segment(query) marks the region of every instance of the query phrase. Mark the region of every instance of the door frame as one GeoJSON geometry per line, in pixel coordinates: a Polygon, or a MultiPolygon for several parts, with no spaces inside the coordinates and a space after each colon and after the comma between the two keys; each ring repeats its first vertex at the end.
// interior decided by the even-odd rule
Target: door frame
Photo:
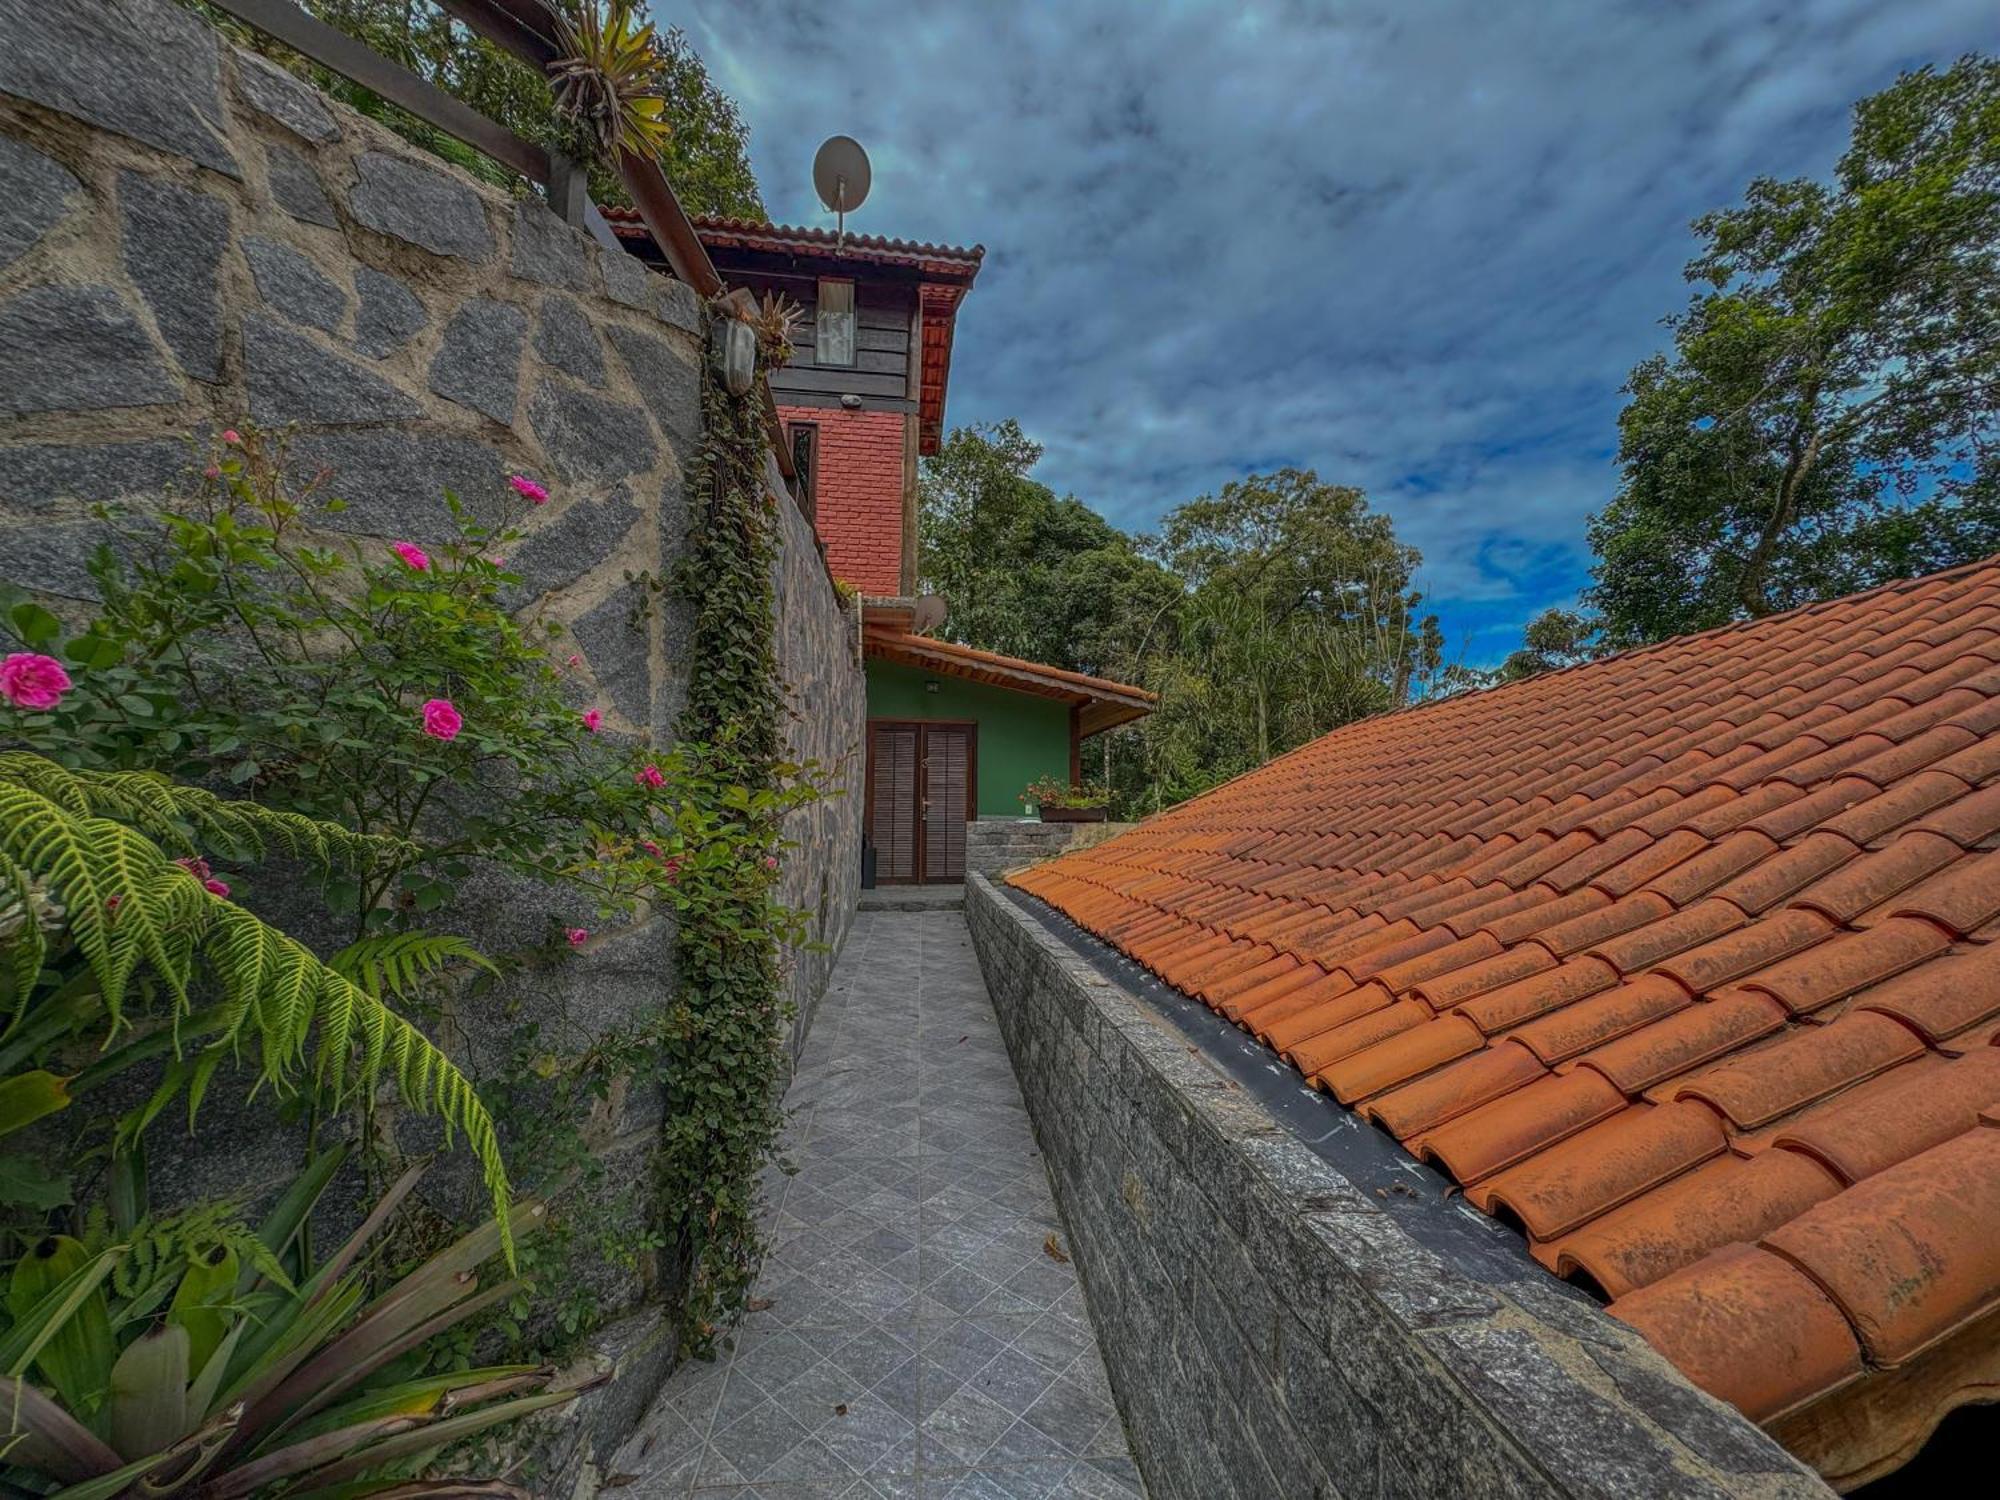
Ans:
{"type": "Polygon", "coordinates": [[[967,823],[977,820],[977,762],[979,722],[975,719],[921,719],[887,716],[866,719],[864,830],[872,837],[875,809],[874,732],[878,727],[892,729],[909,728],[917,730],[918,805],[914,822],[915,846],[911,878],[877,876],[877,885],[944,884],[962,883],[962,877],[941,877],[933,882],[926,868],[926,805],[928,801],[928,730],[933,727],[965,731],[967,738],[966,775],[964,819],[967,823]]]}

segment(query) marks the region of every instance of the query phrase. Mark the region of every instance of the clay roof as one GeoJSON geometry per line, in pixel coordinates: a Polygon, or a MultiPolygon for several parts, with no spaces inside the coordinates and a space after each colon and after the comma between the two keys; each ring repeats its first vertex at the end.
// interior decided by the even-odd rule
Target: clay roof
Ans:
{"type": "Polygon", "coordinates": [[[1085,737],[1147,715],[1157,703],[1157,695],[1142,688],[873,624],[864,624],[864,652],[869,658],[894,661],[933,672],[1057,699],[1079,708],[1079,732],[1085,737]]]}
{"type": "MultiPolygon", "coordinates": [[[[829,257],[911,267],[958,281],[970,281],[976,274],[986,252],[981,244],[968,248],[850,232],[845,235],[823,228],[776,225],[754,220],[719,216],[694,216],[691,220],[703,244],[709,248],[736,248],[829,257]]],[[[637,209],[612,205],[599,211],[618,234],[643,236],[646,232],[637,209]]]]}
{"type": "Polygon", "coordinates": [[[1310,1080],[1461,1183],[1470,1202],[1519,1226],[1541,1265],[1593,1288],[1696,1382],[1733,1403],[1844,1486],[1897,1465],[1992,1372],[2000,1353],[2000,798],[2000,558],[1981,564],[1347,726],[1112,840],[1015,875],[1013,882],[1254,1034],[1310,1080]]]}

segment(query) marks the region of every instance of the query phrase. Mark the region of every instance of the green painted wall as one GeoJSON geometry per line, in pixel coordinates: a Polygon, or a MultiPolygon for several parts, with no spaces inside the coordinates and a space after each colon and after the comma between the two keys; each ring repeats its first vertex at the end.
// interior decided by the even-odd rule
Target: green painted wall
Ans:
{"type": "Polygon", "coordinates": [[[1069,771],[1068,706],[1057,701],[946,676],[935,676],[898,663],[873,660],[866,663],[868,713],[870,718],[966,720],[977,721],[977,802],[980,816],[1024,816],[1019,794],[1031,782],[1045,775],[1065,780],[1069,771]],[[924,685],[932,680],[939,684],[937,692],[927,692],[924,685]]]}

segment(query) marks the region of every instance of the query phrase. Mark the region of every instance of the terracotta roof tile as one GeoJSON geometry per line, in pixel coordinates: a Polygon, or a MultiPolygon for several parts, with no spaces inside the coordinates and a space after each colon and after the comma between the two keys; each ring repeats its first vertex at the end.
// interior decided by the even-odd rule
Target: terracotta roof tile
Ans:
{"type": "Polygon", "coordinates": [[[1719,1251],[1685,1271],[1614,1303],[1611,1309],[1702,1386],[1738,1406],[1754,1420],[1766,1421],[1861,1376],[1862,1360],[1856,1337],[1840,1307],[1806,1274],[1782,1258],[1745,1244],[1719,1251]]]}
{"type": "Polygon", "coordinates": [[[2000,903],[2000,560],[1352,724],[1110,840],[1016,875],[1013,881],[1255,1034],[1325,1089],[1459,1180],[1471,1201],[1522,1225],[1540,1263],[1595,1287],[1691,1376],[1763,1420],[1859,1382],[1881,1441],[1912,1450],[1934,1417],[1919,1383],[1880,1384],[1864,1371],[1958,1338],[2000,1333],[2000,903]]]}

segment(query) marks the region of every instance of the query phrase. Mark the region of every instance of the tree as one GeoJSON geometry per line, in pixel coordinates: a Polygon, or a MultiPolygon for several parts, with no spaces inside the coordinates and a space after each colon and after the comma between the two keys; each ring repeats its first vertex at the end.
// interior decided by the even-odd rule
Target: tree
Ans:
{"type": "Polygon", "coordinates": [[[950,603],[944,631],[952,639],[1063,668],[1117,678],[1137,674],[1150,627],[1182,598],[1181,585],[1171,572],[1142,554],[1132,539],[1074,497],[1061,497],[1028,475],[1043,451],[1010,419],[996,425],[956,429],[921,471],[921,556],[922,586],[950,603]]]}
{"type": "Polygon", "coordinates": [[[1984,555],[2000,548],[2000,61],[1970,55],[1942,73],[1925,67],[1856,106],[1852,138],[1831,182],[1755,180],[1741,204],[1695,222],[1705,248],[1686,268],[1698,290],[1685,312],[1669,319],[1674,350],[1643,359],[1629,377],[1620,425],[1621,490],[1589,530],[1598,559],[1587,601],[1601,613],[1607,638],[1618,646],[1710,627],[1984,555]]]}
{"type": "Polygon", "coordinates": [[[1406,702],[1417,679],[1435,675],[1442,646],[1434,617],[1419,618],[1410,579],[1418,559],[1356,490],[1324,484],[1308,470],[1249,477],[1169,512],[1158,539],[1131,538],[1074,497],[1061,497],[1029,476],[1042,451],[1012,422],[954,431],[922,474],[924,586],[948,599],[947,634],[966,643],[1142,685],[1160,694],[1158,710],[1140,723],[1104,734],[1092,753],[1122,815],[1148,812],[1193,795],[1337,725],[1406,702]]]}
{"type": "MultiPolygon", "coordinates": [[[[574,129],[559,115],[548,83],[536,69],[512,57],[444,14],[429,0],[304,0],[307,9],[322,21],[354,37],[527,140],[583,157],[574,129]]],[[[747,155],[748,131],[734,102],[715,85],[682,31],[674,27],[654,36],[656,78],[672,133],[660,161],[677,196],[688,212],[764,219],[766,214],[747,155]]],[[[380,120],[417,144],[490,181],[512,187],[514,174],[357,84],[312,62],[199,0],[185,0],[241,42],[273,57],[333,96],[380,120]]],[[[590,172],[590,194],[600,205],[630,202],[616,173],[595,165],[590,172]]],[[[596,0],[564,0],[571,10],[596,0]]]]}

